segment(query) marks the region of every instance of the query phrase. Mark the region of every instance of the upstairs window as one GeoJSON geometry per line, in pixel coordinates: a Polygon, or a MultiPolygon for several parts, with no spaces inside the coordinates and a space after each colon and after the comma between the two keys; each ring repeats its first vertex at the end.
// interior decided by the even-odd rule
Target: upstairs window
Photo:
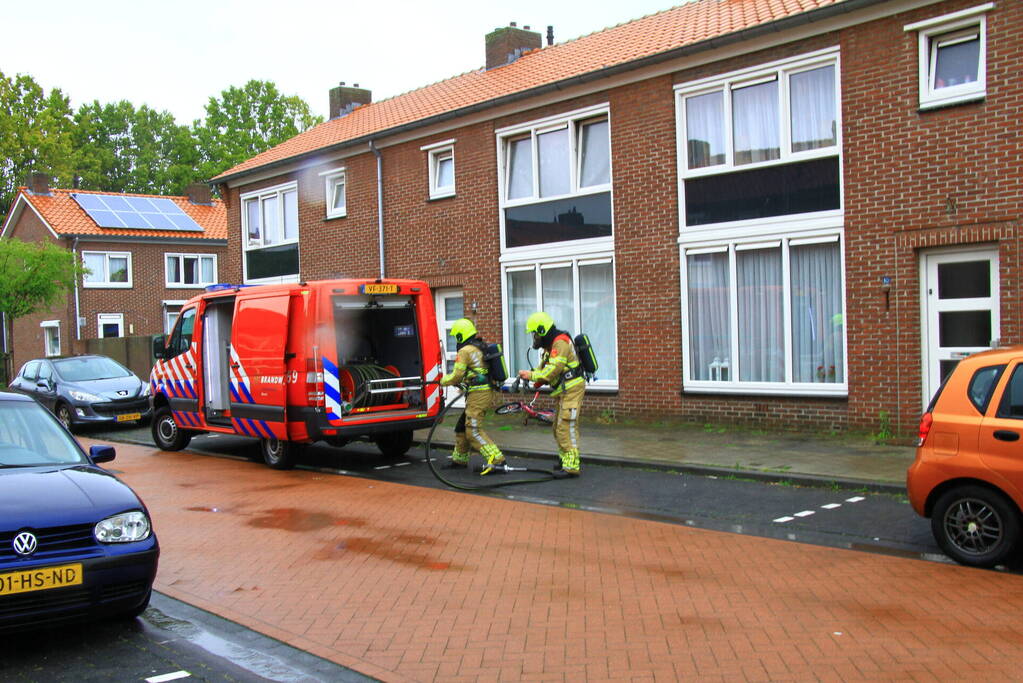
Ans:
{"type": "Polygon", "coordinates": [[[838,60],[837,49],[828,50],[678,86],[680,176],[683,183],[684,225],[693,226],[840,209],[838,60]]]}
{"type": "Polygon", "coordinates": [[[504,216],[504,248],[511,248],[582,239],[608,237],[612,236],[610,138],[608,113],[605,107],[584,110],[499,132],[502,183],[501,200],[504,216]]]}
{"type": "Polygon", "coordinates": [[[131,267],[131,252],[100,252],[82,251],[83,264],[90,272],[84,276],[83,286],[87,288],[132,288],[131,267]]]}
{"type": "Polygon", "coordinates": [[[167,254],[165,258],[166,276],[166,287],[171,288],[200,288],[216,282],[217,264],[215,255],[183,254],[167,254]]]}
{"type": "Polygon", "coordinates": [[[904,31],[918,33],[919,104],[921,109],[936,108],[983,99],[986,94],[986,20],[985,13],[993,7],[993,2],[976,7],[906,25],[904,31]]]}
{"type": "Polygon", "coordinates": [[[345,169],[335,169],[324,174],[325,176],[325,184],[326,218],[337,218],[346,216],[346,173],[345,169]]]}
{"type": "Polygon", "coordinates": [[[297,184],[292,183],[241,195],[244,251],[244,277],[246,282],[279,282],[296,280],[299,272],[299,255],[298,246],[299,234],[297,192],[297,184]]]}
{"type": "Polygon", "coordinates": [[[428,168],[429,196],[430,200],[455,196],[455,176],[454,139],[442,142],[422,147],[421,150],[428,152],[428,168]]]}

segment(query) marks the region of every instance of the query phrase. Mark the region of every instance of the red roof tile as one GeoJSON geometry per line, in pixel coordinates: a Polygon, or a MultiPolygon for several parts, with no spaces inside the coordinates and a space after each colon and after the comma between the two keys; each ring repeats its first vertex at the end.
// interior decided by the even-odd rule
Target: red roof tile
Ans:
{"type": "Polygon", "coordinates": [[[407,124],[586,74],[659,54],[826,6],[838,4],[847,0],[698,0],[566,42],[527,53],[513,63],[489,70],[476,70],[384,100],[357,108],[349,114],[323,123],[239,164],[213,179],[218,180],[242,174],[266,165],[296,157],[321,149],[407,124]]]}
{"type": "Polygon", "coordinates": [[[50,188],[50,196],[34,194],[21,187],[18,192],[44,219],[54,231],[61,235],[108,235],[115,239],[126,236],[141,237],[164,237],[227,240],[227,221],[226,208],[221,200],[214,199],[211,205],[199,205],[191,203],[187,197],[99,192],[50,188]],[[72,197],[72,193],[124,196],[158,197],[172,200],[197,223],[203,228],[203,232],[151,230],[120,228],[100,228],[72,197]]]}

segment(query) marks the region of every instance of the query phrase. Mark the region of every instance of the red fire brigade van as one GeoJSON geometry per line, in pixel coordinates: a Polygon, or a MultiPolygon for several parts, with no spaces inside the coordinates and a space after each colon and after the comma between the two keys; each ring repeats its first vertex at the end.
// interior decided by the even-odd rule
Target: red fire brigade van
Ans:
{"type": "Polygon", "coordinates": [[[352,440],[372,440],[386,456],[399,456],[411,448],[413,430],[431,425],[441,406],[441,394],[437,383],[443,369],[431,290],[421,281],[389,279],[385,280],[336,280],[260,286],[215,285],[185,304],[169,337],[162,335],[152,340],[156,363],[150,377],[154,414],[151,431],[157,446],[168,451],[184,448],[194,433],[215,432],[258,438],[263,458],[271,468],[289,468],[301,446],[320,440],[339,447],[352,440]]]}

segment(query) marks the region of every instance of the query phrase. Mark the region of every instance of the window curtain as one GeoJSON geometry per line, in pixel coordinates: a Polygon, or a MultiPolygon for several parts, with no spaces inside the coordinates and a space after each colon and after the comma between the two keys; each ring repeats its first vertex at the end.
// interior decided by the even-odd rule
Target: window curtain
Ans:
{"type": "Polygon", "coordinates": [[[690,375],[693,380],[705,380],[726,381],[733,380],[730,353],[731,344],[728,260],[728,252],[688,255],[687,262],[688,296],[689,300],[688,322],[691,360],[690,375]]]}
{"type": "Polygon", "coordinates": [[[570,193],[569,172],[568,126],[561,129],[544,133],[537,136],[538,144],[540,197],[546,197],[562,195],[570,193]]]}
{"type": "Polygon", "coordinates": [[[610,158],[608,121],[604,120],[599,122],[587,123],[581,126],[582,149],[580,186],[585,187],[606,184],[610,183],[610,158]]]}
{"type": "Polygon", "coordinates": [[[202,283],[213,283],[215,278],[214,271],[214,260],[211,258],[203,258],[201,266],[202,270],[202,283]]]}
{"type": "Polygon", "coordinates": [[[688,157],[688,168],[693,169],[725,163],[723,93],[719,91],[686,99],[686,118],[688,157]]]}
{"type": "Polygon", "coordinates": [[[792,151],[797,152],[833,146],[837,143],[836,126],[834,67],[829,66],[790,75],[790,84],[792,151]]]}
{"type": "Polygon", "coordinates": [[[572,266],[541,269],[542,297],[542,309],[553,317],[557,328],[570,332],[573,336],[578,332],[574,329],[575,323],[575,314],[572,266]]]}
{"type": "Polygon", "coordinates": [[[532,183],[532,137],[508,141],[508,199],[528,197],[533,196],[532,183]]]}
{"type": "Polygon", "coordinates": [[[792,315],[793,381],[798,382],[844,383],[844,318],[842,309],[840,256],[838,242],[825,244],[795,246],[790,249],[790,267],[792,275],[792,315]]]}
{"type": "Polygon", "coordinates": [[[82,261],[84,266],[92,272],[84,276],[84,282],[105,282],[107,277],[106,268],[106,257],[104,254],[92,253],[88,253],[83,255],[82,261]]]}
{"type": "Polygon", "coordinates": [[[785,378],[784,364],[783,301],[781,248],[736,251],[737,274],[739,353],[739,381],[782,382],[785,378]]]}
{"type": "Polygon", "coordinates": [[[509,346],[505,355],[509,370],[513,376],[518,369],[530,369],[527,354],[532,344],[531,336],[525,332],[528,317],[537,310],[537,295],[534,270],[508,272],[509,326],[509,346]]]}
{"type": "Polygon", "coordinates": [[[752,163],[780,158],[778,96],[778,83],[776,79],[769,82],[733,89],[732,94],[733,116],[734,158],[736,164],[752,163]]]}
{"type": "Polygon", "coordinates": [[[283,239],[286,240],[298,239],[298,218],[297,191],[290,191],[283,194],[284,208],[284,230],[283,239]]]}
{"type": "Polygon", "coordinates": [[[615,302],[613,271],[611,263],[579,265],[581,320],[581,329],[574,333],[585,332],[589,337],[599,364],[595,379],[614,380],[618,379],[616,363],[615,302]]]}

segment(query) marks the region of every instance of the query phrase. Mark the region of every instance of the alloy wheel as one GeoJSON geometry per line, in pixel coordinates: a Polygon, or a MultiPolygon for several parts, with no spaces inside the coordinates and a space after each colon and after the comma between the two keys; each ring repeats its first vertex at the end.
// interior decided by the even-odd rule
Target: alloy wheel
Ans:
{"type": "Polygon", "coordinates": [[[966,555],[982,555],[997,547],[1002,542],[1004,531],[1004,523],[997,511],[983,500],[972,498],[963,498],[948,508],[943,521],[948,541],[966,555]]]}

